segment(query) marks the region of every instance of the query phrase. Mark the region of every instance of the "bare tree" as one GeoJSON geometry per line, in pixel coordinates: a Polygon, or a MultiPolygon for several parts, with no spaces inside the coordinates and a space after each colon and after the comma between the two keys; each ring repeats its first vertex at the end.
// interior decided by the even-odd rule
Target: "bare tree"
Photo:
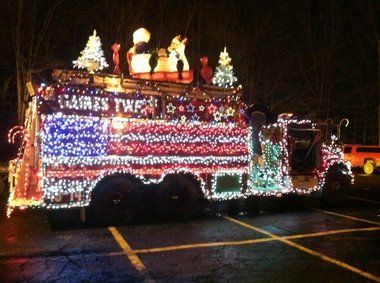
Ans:
{"type": "Polygon", "coordinates": [[[303,79],[303,85],[306,87],[305,92],[309,94],[314,99],[310,105],[325,112],[319,112],[327,117],[330,117],[330,103],[331,93],[335,87],[342,79],[341,72],[337,71],[334,60],[336,57],[337,48],[341,42],[341,26],[339,13],[340,7],[338,1],[318,2],[305,0],[296,3],[302,4],[300,8],[302,12],[299,15],[300,25],[303,29],[303,34],[300,39],[304,40],[304,44],[300,43],[297,51],[298,55],[300,69],[303,79]]]}
{"type": "Polygon", "coordinates": [[[19,0],[17,1],[9,1],[8,5],[10,12],[10,18],[11,22],[13,50],[15,63],[15,71],[17,95],[17,110],[19,123],[22,123],[26,105],[29,95],[25,86],[27,82],[31,81],[34,74],[46,68],[48,66],[42,66],[41,61],[41,52],[49,50],[44,50],[43,44],[46,40],[48,44],[47,33],[55,11],[61,1],[53,1],[50,6],[44,6],[44,10],[40,8],[41,2],[35,0],[31,1],[19,0]]]}
{"type": "Polygon", "coordinates": [[[352,96],[354,103],[360,107],[355,118],[358,122],[358,127],[362,132],[362,142],[367,143],[369,142],[374,144],[376,139],[380,145],[380,44],[378,16],[380,7],[378,1],[368,0],[362,1],[350,1],[347,9],[348,18],[352,27],[352,35],[354,39],[352,44],[356,51],[356,55],[360,58],[360,63],[355,74],[352,78],[357,83],[354,96],[352,96]],[[373,59],[377,57],[377,64],[373,59]],[[377,130],[377,138],[375,133],[377,130]]]}

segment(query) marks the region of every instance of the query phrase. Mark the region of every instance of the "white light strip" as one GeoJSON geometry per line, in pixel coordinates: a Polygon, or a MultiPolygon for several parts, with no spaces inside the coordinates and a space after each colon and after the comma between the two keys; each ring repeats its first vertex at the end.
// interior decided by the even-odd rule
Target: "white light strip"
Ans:
{"type": "Polygon", "coordinates": [[[158,140],[161,142],[180,143],[199,143],[222,144],[228,144],[233,143],[234,145],[239,144],[246,144],[246,135],[226,136],[220,136],[215,135],[205,136],[201,136],[191,135],[179,133],[174,135],[172,134],[163,135],[157,134],[141,134],[129,133],[123,135],[119,134],[115,134],[110,136],[110,141],[115,142],[121,142],[136,141],[149,143],[153,143],[158,140]]]}
{"type": "Polygon", "coordinates": [[[133,156],[118,156],[114,156],[78,157],[44,157],[42,160],[44,166],[64,165],[75,166],[110,165],[136,164],[147,165],[166,164],[164,163],[175,164],[208,165],[226,165],[236,163],[244,163],[248,162],[248,156],[242,155],[244,156],[145,156],[141,157],[133,156]]]}

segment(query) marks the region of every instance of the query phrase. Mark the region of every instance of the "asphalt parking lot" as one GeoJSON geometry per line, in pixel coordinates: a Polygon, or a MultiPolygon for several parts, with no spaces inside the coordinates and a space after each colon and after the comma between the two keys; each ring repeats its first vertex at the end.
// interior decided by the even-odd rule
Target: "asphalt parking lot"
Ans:
{"type": "Polygon", "coordinates": [[[40,210],[17,211],[8,221],[1,211],[0,228],[0,281],[5,282],[23,281],[34,282],[56,281],[61,282],[105,282],[111,281],[134,282],[290,282],[355,282],[380,281],[380,176],[362,176],[358,174],[359,185],[355,185],[350,191],[345,204],[336,208],[327,207],[317,199],[305,198],[260,200],[248,213],[246,203],[234,213],[217,214],[209,211],[194,219],[180,222],[164,221],[154,217],[141,219],[133,225],[112,227],[80,224],[77,216],[78,211],[48,213],[40,210]]]}

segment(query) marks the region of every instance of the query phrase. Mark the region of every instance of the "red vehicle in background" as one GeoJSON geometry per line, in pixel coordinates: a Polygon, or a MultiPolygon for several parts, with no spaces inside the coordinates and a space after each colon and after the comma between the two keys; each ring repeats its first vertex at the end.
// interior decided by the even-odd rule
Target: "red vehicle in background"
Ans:
{"type": "Polygon", "coordinates": [[[353,167],[363,167],[364,174],[371,175],[376,170],[380,167],[380,146],[370,145],[360,145],[348,144],[344,146],[344,158],[351,163],[353,167]]]}

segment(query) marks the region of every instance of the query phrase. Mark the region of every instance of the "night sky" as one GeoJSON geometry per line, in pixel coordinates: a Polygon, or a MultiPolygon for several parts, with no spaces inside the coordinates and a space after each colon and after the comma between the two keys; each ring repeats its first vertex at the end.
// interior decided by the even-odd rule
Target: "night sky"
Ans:
{"type": "Polygon", "coordinates": [[[189,39],[185,52],[199,82],[199,57],[208,56],[211,68],[216,68],[220,51],[226,46],[231,57],[238,83],[243,85],[245,103],[264,103],[277,113],[292,112],[321,121],[330,118],[337,122],[346,117],[350,119],[350,126],[344,130],[343,142],[376,144],[378,135],[378,83],[379,1],[374,0],[350,1],[313,1],[307,0],[285,1],[175,1],[166,0],[112,1],[73,1],[1,0],[0,8],[0,161],[14,157],[14,148],[6,145],[6,134],[9,128],[17,124],[17,75],[25,81],[30,75],[35,83],[49,81],[51,70],[55,68],[72,68],[72,60],[76,59],[86,43],[89,36],[95,28],[102,41],[106,57],[112,68],[112,53],[110,46],[115,42],[121,43],[121,66],[124,74],[128,76],[125,53],[132,45],[132,34],[138,27],[145,27],[152,33],[150,43],[154,47],[168,47],[172,38],[178,34],[189,39]]]}

